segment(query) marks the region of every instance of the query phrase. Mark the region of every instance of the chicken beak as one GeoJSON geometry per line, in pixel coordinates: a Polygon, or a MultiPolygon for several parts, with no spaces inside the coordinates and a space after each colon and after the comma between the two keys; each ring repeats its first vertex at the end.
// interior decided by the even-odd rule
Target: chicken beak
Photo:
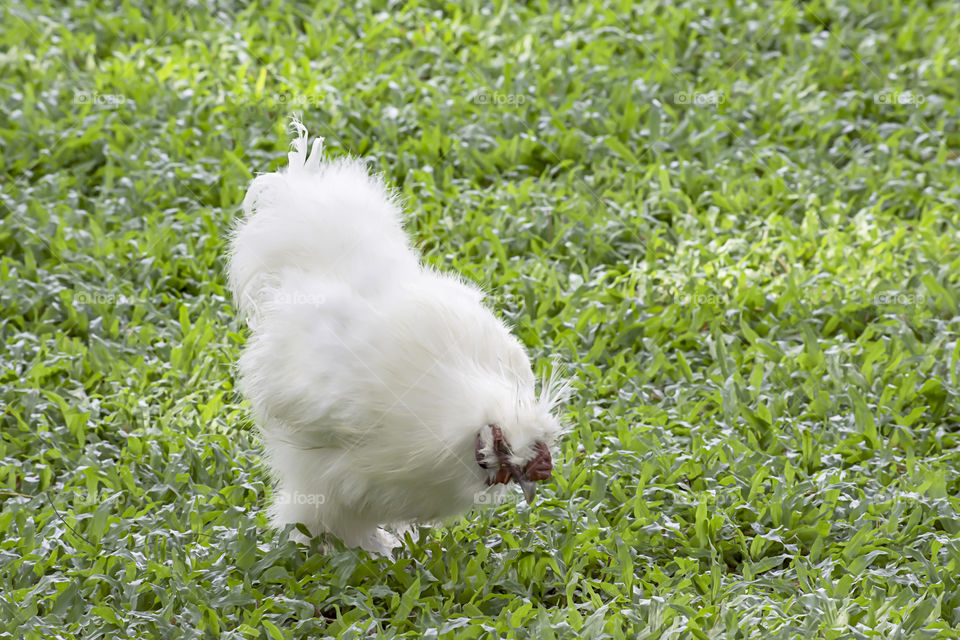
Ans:
{"type": "Polygon", "coordinates": [[[531,505],[534,501],[536,495],[537,487],[536,481],[530,480],[523,478],[519,483],[522,489],[527,504],[531,505]]]}
{"type": "Polygon", "coordinates": [[[511,470],[513,478],[520,486],[523,492],[526,502],[528,505],[532,504],[535,498],[537,489],[536,481],[528,479],[525,475],[515,468],[511,470]]]}

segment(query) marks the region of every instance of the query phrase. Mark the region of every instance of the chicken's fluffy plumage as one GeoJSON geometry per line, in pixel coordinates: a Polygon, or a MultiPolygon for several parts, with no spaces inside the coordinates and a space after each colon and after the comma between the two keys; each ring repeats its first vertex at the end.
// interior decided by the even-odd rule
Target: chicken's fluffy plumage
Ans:
{"type": "Polygon", "coordinates": [[[468,510],[494,480],[498,463],[490,426],[501,427],[513,475],[535,456],[538,441],[552,447],[560,427],[551,412],[563,393],[561,384],[547,383],[538,397],[527,352],[483,304],[479,289],[421,264],[402,227],[398,199],[356,159],[323,160],[321,138],[307,155],[307,131],[297,122],[298,133],[286,168],[254,179],[243,203],[244,216],[232,240],[229,277],[236,304],[252,331],[239,365],[239,388],[250,402],[276,488],[270,516],[276,525],[302,522],[314,533],[333,533],[346,544],[384,553],[392,544],[378,526],[438,520],[468,510]]]}

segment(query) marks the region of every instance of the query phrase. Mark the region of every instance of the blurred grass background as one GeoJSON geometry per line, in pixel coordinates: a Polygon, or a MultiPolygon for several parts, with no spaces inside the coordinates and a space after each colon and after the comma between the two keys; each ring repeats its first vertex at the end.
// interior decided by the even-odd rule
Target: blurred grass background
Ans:
{"type": "Polygon", "coordinates": [[[0,7],[0,426],[0,637],[357,638],[960,638],[960,500],[958,149],[960,6],[951,1],[589,2],[223,3],[27,2],[0,7]],[[234,395],[231,367],[245,338],[223,286],[224,241],[251,176],[284,164],[290,114],[298,113],[331,154],[363,155],[404,195],[410,215],[407,227],[429,262],[479,282],[540,363],[557,355],[576,379],[562,459],[535,508],[505,504],[423,532],[391,561],[344,549],[322,555],[267,529],[262,509],[270,493],[246,411],[234,395]]]}

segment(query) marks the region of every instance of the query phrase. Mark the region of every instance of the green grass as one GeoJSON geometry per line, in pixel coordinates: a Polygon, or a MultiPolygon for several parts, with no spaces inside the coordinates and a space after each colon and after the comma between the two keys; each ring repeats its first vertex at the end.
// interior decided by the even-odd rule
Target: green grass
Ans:
{"type": "Polygon", "coordinates": [[[0,638],[93,637],[168,638],[668,638],[673,639],[960,638],[960,181],[960,7],[952,1],[666,2],[449,4],[421,0],[387,5],[274,2],[261,7],[27,2],[0,8],[0,173],[0,638]],[[576,379],[558,471],[533,508],[504,504],[424,532],[392,561],[341,548],[324,555],[267,528],[263,510],[270,493],[252,426],[234,391],[231,369],[246,335],[233,313],[223,277],[225,239],[249,179],[286,161],[289,115],[296,110],[332,154],[363,154],[402,192],[411,212],[408,228],[429,261],[479,282],[540,364],[557,355],[576,379]]]}

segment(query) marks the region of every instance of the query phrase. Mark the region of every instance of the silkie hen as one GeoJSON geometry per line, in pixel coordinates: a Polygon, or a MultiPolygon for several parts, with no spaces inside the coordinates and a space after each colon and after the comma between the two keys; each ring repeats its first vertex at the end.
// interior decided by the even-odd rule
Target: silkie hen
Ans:
{"type": "Polygon", "coordinates": [[[269,515],[276,526],[300,522],[314,534],[333,534],[349,545],[385,554],[400,541],[380,527],[435,521],[470,510],[490,486],[517,482],[530,503],[538,482],[551,476],[551,449],[561,430],[553,411],[567,389],[552,375],[538,396],[529,358],[523,347],[483,304],[481,291],[454,275],[441,273],[422,264],[403,230],[398,198],[357,159],[323,160],[321,137],[307,155],[307,131],[296,121],[297,134],[287,168],[255,178],[243,202],[244,217],[233,236],[228,276],[237,307],[252,331],[239,363],[239,388],[250,403],[276,487],[269,515]]]}

